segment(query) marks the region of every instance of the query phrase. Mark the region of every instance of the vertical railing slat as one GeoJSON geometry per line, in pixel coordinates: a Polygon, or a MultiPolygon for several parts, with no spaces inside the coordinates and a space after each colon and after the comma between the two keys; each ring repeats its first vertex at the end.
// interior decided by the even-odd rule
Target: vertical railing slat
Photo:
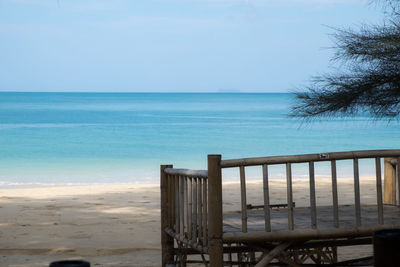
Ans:
{"type": "Polygon", "coordinates": [[[333,208],[333,214],[334,226],[335,228],[339,228],[339,217],[338,200],[338,196],[337,179],[336,160],[332,160],[331,163],[331,172],[332,184],[332,188],[333,208]]]}
{"type": "Polygon", "coordinates": [[[168,209],[169,207],[169,213],[170,215],[169,220],[169,224],[175,231],[174,227],[175,219],[175,212],[174,208],[175,204],[174,186],[174,176],[169,174],[168,177],[168,190],[169,200],[170,198],[168,209]]]}
{"type": "Polygon", "coordinates": [[[175,229],[177,233],[180,233],[180,187],[179,182],[180,184],[180,179],[178,175],[176,175],[175,178],[175,216],[176,221],[175,222],[175,229]]]}
{"type": "Polygon", "coordinates": [[[314,163],[315,162],[311,161],[309,163],[309,176],[310,196],[311,216],[311,227],[314,229],[318,228],[317,227],[317,220],[316,201],[315,182],[315,176],[314,163]]]}
{"type": "Polygon", "coordinates": [[[198,239],[201,240],[202,236],[202,204],[203,206],[202,184],[204,179],[202,178],[200,178],[198,184],[198,221],[197,226],[198,224],[198,239]]]}
{"type": "Polygon", "coordinates": [[[381,164],[381,160],[378,156],[375,160],[376,170],[376,185],[377,195],[378,215],[378,223],[380,224],[384,224],[383,207],[382,185],[381,164]]]}
{"type": "Polygon", "coordinates": [[[187,203],[185,200],[185,180],[183,176],[179,176],[179,199],[180,205],[179,209],[180,221],[180,231],[181,235],[184,235],[185,233],[185,204],[187,203]]]}
{"type": "Polygon", "coordinates": [[[188,177],[185,177],[185,197],[187,202],[186,209],[186,226],[187,236],[190,241],[191,238],[191,233],[192,227],[191,229],[192,209],[192,178],[188,177]]]}
{"type": "Polygon", "coordinates": [[[270,207],[269,188],[268,165],[264,164],[262,168],[263,168],[263,179],[264,207],[265,227],[265,231],[270,232],[271,230],[271,224],[270,211],[270,207]]]}
{"type": "Polygon", "coordinates": [[[355,206],[356,224],[357,226],[361,226],[361,213],[360,194],[359,174],[359,172],[358,159],[356,158],[353,159],[354,179],[354,188],[355,206]]]}
{"type": "Polygon", "coordinates": [[[208,244],[208,229],[207,231],[208,223],[208,200],[207,195],[208,179],[203,181],[203,208],[202,206],[203,212],[203,216],[202,214],[203,220],[203,246],[207,246],[208,244]]]}
{"type": "Polygon", "coordinates": [[[173,257],[174,241],[173,237],[169,235],[165,230],[167,228],[172,228],[170,216],[171,218],[170,208],[172,199],[170,193],[170,182],[171,178],[170,175],[165,172],[165,168],[172,168],[172,165],[160,165],[160,191],[161,195],[160,199],[161,215],[161,239],[162,265],[165,266],[168,264],[173,262],[173,257]]]}
{"type": "Polygon", "coordinates": [[[293,199],[292,182],[292,178],[291,163],[286,163],[286,168],[287,188],[287,198],[288,204],[288,226],[289,230],[294,230],[294,223],[293,204],[293,199]]]}
{"type": "Polygon", "coordinates": [[[247,209],[246,190],[246,185],[245,172],[245,168],[244,166],[240,166],[240,175],[241,193],[241,205],[242,223],[242,232],[247,232],[247,209]]]}
{"type": "Polygon", "coordinates": [[[395,158],[396,163],[394,164],[395,172],[395,177],[396,183],[395,181],[396,187],[396,198],[395,196],[396,201],[396,205],[399,206],[400,206],[400,167],[399,169],[400,163],[400,157],[396,157],[398,158],[395,158]]]}
{"type": "Polygon", "coordinates": [[[192,217],[191,221],[192,233],[192,241],[195,242],[196,242],[197,236],[197,180],[199,179],[195,178],[192,178],[192,206],[193,204],[192,211],[192,217]]]}

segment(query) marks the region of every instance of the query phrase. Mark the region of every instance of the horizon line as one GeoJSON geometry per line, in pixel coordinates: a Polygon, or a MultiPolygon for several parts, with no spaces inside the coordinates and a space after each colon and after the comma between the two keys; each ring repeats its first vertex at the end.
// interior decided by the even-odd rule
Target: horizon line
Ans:
{"type": "Polygon", "coordinates": [[[120,94],[129,93],[146,93],[153,94],[151,93],[160,94],[164,93],[167,94],[174,94],[172,93],[181,94],[213,94],[211,93],[220,94],[245,94],[270,93],[293,94],[293,92],[289,92],[269,91],[252,91],[248,92],[244,91],[204,91],[206,92],[198,91],[189,92],[181,91],[149,91],[151,92],[143,91],[0,91],[0,93],[106,93],[104,94],[111,93],[122,93],[120,94]]]}

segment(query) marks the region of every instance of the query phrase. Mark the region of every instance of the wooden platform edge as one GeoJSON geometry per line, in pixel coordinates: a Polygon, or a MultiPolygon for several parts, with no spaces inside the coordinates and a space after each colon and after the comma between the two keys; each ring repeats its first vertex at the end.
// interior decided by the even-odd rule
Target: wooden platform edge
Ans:
{"type": "Polygon", "coordinates": [[[341,229],[334,228],[330,229],[307,229],[289,230],[269,232],[260,232],[262,231],[244,233],[238,232],[231,232],[223,234],[223,243],[231,243],[238,242],[242,243],[265,242],[279,242],[300,239],[308,240],[315,239],[344,238],[351,238],[360,237],[371,236],[374,231],[388,229],[393,229],[400,228],[400,224],[383,225],[369,227],[367,226],[355,228],[341,229]]]}

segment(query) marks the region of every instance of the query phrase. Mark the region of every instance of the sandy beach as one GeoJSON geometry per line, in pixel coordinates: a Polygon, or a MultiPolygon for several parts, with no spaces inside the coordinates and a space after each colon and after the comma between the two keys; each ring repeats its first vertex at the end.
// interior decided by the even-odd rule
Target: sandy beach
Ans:
{"type": "MultiPolygon", "coordinates": [[[[47,266],[52,261],[64,259],[87,259],[95,266],[160,266],[161,259],[160,246],[160,200],[158,184],[122,184],[120,185],[103,185],[5,189],[0,189],[0,266],[47,266]]],[[[231,182],[223,185],[224,210],[238,210],[240,205],[240,195],[239,184],[231,182]]],[[[297,206],[308,205],[308,179],[294,179],[294,198],[297,206]]],[[[317,178],[317,205],[331,204],[331,185],[329,179],[317,178]]],[[[353,203],[353,179],[338,179],[340,205],[353,203]]],[[[362,203],[371,203],[376,202],[375,179],[362,177],[361,182],[362,203]]],[[[262,181],[255,181],[247,183],[247,196],[249,204],[257,205],[262,204],[262,181]]],[[[271,180],[270,185],[272,204],[286,201],[285,181],[271,180]]],[[[363,246],[351,249],[340,249],[344,258],[359,257],[372,253],[370,246],[363,246]]]]}

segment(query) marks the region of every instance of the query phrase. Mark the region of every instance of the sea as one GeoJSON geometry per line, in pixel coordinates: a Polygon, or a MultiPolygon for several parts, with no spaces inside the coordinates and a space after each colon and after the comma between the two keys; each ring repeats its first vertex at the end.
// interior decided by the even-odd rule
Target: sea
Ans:
{"type": "MultiPolygon", "coordinates": [[[[288,93],[28,93],[0,92],[0,186],[93,184],[124,183],[158,183],[160,164],[172,164],[178,168],[207,169],[207,154],[221,154],[223,159],[372,149],[400,149],[400,124],[398,120],[375,120],[366,114],[349,117],[337,117],[308,121],[288,116],[295,95],[288,93]]],[[[338,163],[338,177],[352,175],[351,162],[338,163]]],[[[367,176],[374,173],[373,161],[364,160],[360,165],[360,173],[367,176]]],[[[277,166],[271,169],[271,179],[284,179],[284,166],[277,166]]],[[[293,166],[294,177],[307,177],[307,165],[293,166]]],[[[238,179],[239,169],[224,170],[224,177],[227,181],[238,179]]],[[[259,179],[262,174],[258,167],[252,167],[247,170],[248,179],[259,179]]],[[[318,163],[316,175],[329,176],[328,164],[318,163]]]]}

